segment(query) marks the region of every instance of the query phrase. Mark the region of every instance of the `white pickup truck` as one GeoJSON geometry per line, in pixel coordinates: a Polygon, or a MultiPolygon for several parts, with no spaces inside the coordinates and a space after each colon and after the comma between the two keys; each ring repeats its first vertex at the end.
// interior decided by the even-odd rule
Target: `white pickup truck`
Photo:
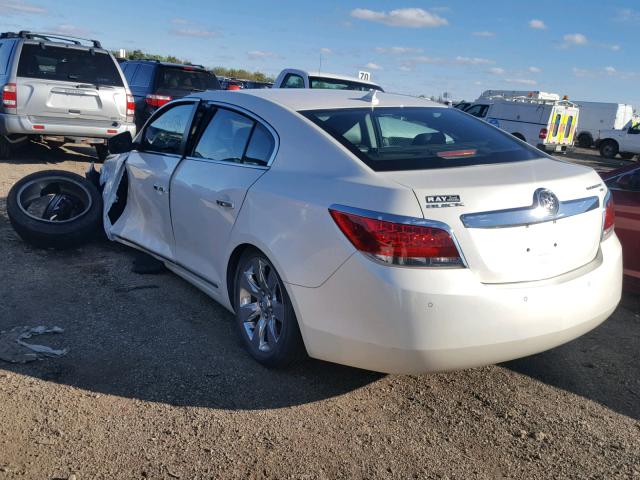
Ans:
{"type": "Polygon", "coordinates": [[[382,87],[377,84],[370,81],[370,74],[367,72],[360,72],[359,78],[333,74],[322,72],[310,72],[298,69],[285,69],[279,74],[272,87],[273,88],[301,88],[324,89],[354,90],[365,91],[374,90],[383,91],[382,87]]]}
{"type": "Polygon", "coordinates": [[[618,153],[624,159],[632,159],[636,154],[640,154],[640,124],[634,125],[631,121],[622,129],[615,129],[601,130],[599,133],[599,140],[596,145],[599,149],[601,156],[607,158],[614,158],[618,153]]]}

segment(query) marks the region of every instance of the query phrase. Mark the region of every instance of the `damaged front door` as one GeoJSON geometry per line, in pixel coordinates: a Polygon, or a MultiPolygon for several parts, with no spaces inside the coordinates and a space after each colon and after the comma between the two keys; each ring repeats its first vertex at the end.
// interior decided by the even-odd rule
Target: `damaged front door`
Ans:
{"type": "Polygon", "coordinates": [[[126,170],[129,183],[127,205],[123,214],[111,229],[111,233],[123,239],[140,246],[151,252],[170,260],[174,259],[174,240],[169,203],[171,178],[183,155],[187,137],[188,129],[191,124],[197,103],[192,101],[173,104],[162,110],[149,122],[140,136],[136,148],[130,153],[126,162],[126,170]]]}

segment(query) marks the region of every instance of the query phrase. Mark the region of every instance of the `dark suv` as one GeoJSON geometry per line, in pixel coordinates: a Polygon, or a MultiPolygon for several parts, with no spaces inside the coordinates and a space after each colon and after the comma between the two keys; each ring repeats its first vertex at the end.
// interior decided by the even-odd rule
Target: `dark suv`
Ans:
{"type": "Polygon", "coordinates": [[[121,63],[121,67],[134,97],[135,105],[135,116],[136,126],[140,129],[155,110],[161,106],[174,99],[183,97],[195,92],[220,89],[220,85],[215,75],[199,65],[187,65],[161,62],[154,60],[132,60],[121,63]]]}

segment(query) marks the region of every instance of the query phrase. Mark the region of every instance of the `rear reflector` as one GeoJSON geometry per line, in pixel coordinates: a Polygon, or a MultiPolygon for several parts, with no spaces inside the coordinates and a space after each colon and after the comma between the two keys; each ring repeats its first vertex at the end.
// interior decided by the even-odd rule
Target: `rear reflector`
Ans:
{"type": "Polygon", "coordinates": [[[604,201],[605,205],[605,209],[603,215],[603,227],[602,238],[603,240],[609,237],[614,230],[615,224],[615,208],[612,195],[609,191],[606,196],[604,201]]]}
{"type": "Polygon", "coordinates": [[[359,251],[369,255],[384,263],[401,265],[431,267],[451,266],[456,267],[464,266],[461,256],[449,232],[443,229],[426,226],[393,222],[347,213],[329,208],[330,214],[342,232],[359,251]]]}
{"type": "Polygon", "coordinates": [[[9,83],[4,85],[2,89],[2,96],[1,94],[2,101],[2,105],[7,113],[16,113],[17,105],[17,87],[15,83],[9,83]]]}
{"type": "Polygon", "coordinates": [[[127,95],[126,117],[127,124],[128,123],[132,123],[134,122],[135,110],[135,103],[134,98],[129,92],[127,95]]]}
{"type": "Polygon", "coordinates": [[[43,125],[33,125],[32,129],[33,128],[35,130],[44,130],[45,128],[45,126],[43,125]]]}
{"type": "Polygon", "coordinates": [[[118,132],[118,130],[112,129],[108,129],[107,132],[109,134],[117,134],[118,132]]]}
{"type": "Polygon", "coordinates": [[[153,107],[160,107],[172,100],[172,96],[167,96],[151,94],[146,96],[145,101],[147,104],[153,107]]]}

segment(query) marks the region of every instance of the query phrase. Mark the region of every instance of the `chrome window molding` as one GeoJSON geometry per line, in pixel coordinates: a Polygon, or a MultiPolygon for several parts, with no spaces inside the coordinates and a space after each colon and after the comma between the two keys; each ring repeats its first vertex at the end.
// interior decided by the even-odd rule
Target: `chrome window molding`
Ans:
{"type": "Polygon", "coordinates": [[[466,228],[476,228],[480,229],[501,228],[524,226],[553,221],[585,213],[599,208],[600,204],[599,197],[595,196],[558,202],[558,207],[556,212],[550,212],[541,206],[538,199],[538,190],[534,195],[534,200],[532,206],[508,209],[465,214],[460,216],[461,221],[466,228]]]}
{"type": "MultiPolygon", "coordinates": [[[[437,266],[439,267],[420,266],[402,265],[402,267],[415,268],[468,268],[468,264],[465,257],[460,244],[455,234],[449,225],[440,221],[399,215],[391,214],[353,207],[337,204],[332,204],[329,209],[369,218],[395,223],[417,226],[436,228],[446,231],[451,237],[459,253],[463,265],[448,267],[437,266]]],[[[374,257],[366,254],[370,258],[376,258],[374,257]]],[[[389,266],[386,262],[382,264],[389,266]]]]}

